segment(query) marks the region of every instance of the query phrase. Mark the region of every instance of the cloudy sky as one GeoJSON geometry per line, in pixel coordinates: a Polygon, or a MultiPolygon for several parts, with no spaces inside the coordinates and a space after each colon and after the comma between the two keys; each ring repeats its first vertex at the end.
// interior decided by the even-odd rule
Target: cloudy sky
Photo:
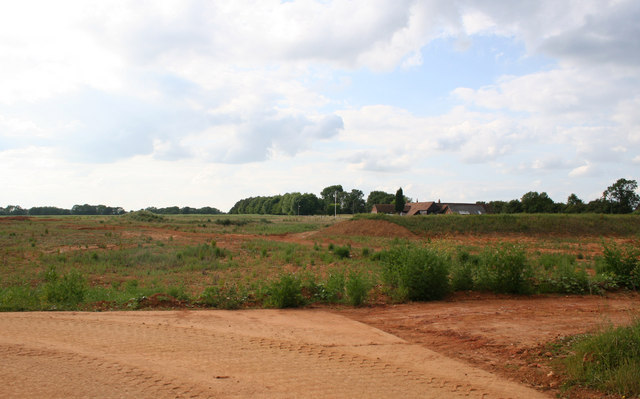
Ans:
{"type": "Polygon", "coordinates": [[[226,212],[240,198],[297,191],[318,194],[327,185],[340,184],[347,189],[395,191],[399,186],[412,199],[469,202],[520,198],[526,191],[545,191],[556,201],[564,201],[571,192],[586,200],[595,199],[618,178],[640,179],[640,4],[637,0],[521,1],[408,0],[102,1],[23,1],[2,1],[0,19],[0,206],[15,204],[25,207],[50,205],[67,208],[82,203],[121,206],[128,210],[154,206],[214,206],[226,212]]]}

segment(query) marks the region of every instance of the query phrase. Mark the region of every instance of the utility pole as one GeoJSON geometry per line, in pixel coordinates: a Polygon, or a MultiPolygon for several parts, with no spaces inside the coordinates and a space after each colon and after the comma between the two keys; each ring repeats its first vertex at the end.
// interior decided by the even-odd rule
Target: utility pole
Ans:
{"type": "Polygon", "coordinates": [[[337,191],[335,191],[334,194],[334,219],[338,218],[337,217],[337,191]]]}

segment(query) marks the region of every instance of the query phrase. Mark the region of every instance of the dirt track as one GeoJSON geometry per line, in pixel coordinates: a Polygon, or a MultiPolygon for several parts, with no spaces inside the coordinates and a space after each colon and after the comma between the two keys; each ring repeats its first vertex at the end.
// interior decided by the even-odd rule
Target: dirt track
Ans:
{"type": "Polygon", "coordinates": [[[0,380],[5,381],[0,388],[0,397],[49,398],[89,397],[184,398],[279,397],[420,397],[533,398],[546,396],[530,389],[438,354],[420,345],[410,343],[377,329],[330,312],[318,310],[253,310],[249,311],[192,311],[85,313],[9,313],[0,315],[0,380]]]}

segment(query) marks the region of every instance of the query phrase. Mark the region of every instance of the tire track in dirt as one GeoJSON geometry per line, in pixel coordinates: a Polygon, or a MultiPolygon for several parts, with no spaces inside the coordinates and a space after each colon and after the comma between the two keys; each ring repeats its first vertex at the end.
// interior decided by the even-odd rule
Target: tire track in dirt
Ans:
{"type": "Polygon", "coordinates": [[[349,319],[318,311],[310,318],[304,318],[305,313],[258,311],[228,313],[208,312],[118,312],[102,314],[80,313],[53,313],[5,314],[0,317],[0,375],[3,380],[16,382],[0,386],[0,396],[40,397],[42,392],[57,391],[49,397],[135,397],[139,398],[214,397],[311,397],[318,398],[341,397],[404,397],[409,398],[442,397],[499,398],[546,397],[539,393],[472,368],[349,319]],[[331,337],[331,322],[335,325],[337,337],[331,337]],[[103,386],[106,392],[94,395],[103,386]]]}

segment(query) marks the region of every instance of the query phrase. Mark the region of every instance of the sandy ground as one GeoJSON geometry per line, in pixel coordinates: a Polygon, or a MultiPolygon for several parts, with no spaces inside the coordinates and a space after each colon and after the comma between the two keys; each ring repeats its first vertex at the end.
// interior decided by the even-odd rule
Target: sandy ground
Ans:
{"type": "Polygon", "coordinates": [[[294,397],[299,398],[346,397],[391,398],[534,398],[553,397],[554,390],[544,392],[545,381],[529,381],[538,391],[517,381],[528,374],[519,367],[547,374],[536,365],[527,364],[527,353],[561,335],[589,331],[606,322],[626,323],[640,311],[640,298],[635,294],[608,297],[532,298],[528,299],[461,297],[451,301],[355,309],[260,310],[230,311],[202,310],[91,313],[69,312],[0,313],[0,397],[23,398],[239,398],[294,397]]]}
{"type": "Polygon", "coordinates": [[[322,310],[252,310],[248,311],[183,311],[84,313],[4,313],[0,318],[0,396],[15,398],[83,398],[90,397],[113,398],[226,398],[297,397],[442,398],[537,398],[546,396],[531,389],[442,355],[341,315],[322,310]]]}

